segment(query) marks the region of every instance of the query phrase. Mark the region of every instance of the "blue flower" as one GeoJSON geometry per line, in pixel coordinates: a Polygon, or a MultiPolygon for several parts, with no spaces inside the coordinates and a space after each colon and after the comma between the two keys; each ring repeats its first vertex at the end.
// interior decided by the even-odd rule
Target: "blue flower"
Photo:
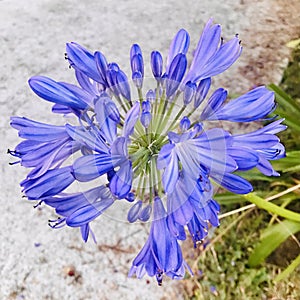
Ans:
{"type": "Polygon", "coordinates": [[[68,134],[64,126],[56,126],[34,121],[26,118],[12,117],[11,120],[11,126],[19,131],[19,137],[26,139],[17,146],[14,151],[8,151],[12,155],[19,158],[22,166],[29,168],[34,168],[27,177],[31,179],[41,176],[50,169],[54,167],[59,167],[63,162],[80,149],[80,144],[72,139],[68,134]]]}
{"type": "Polygon", "coordinates": [[[234,122],[248,122],[257,120],[261,119],[271,112],[275,107],[274,97],[274,93],[262,86],[257,88],[256,88],[245,94],[233,100],[230,100],[228,103],[224,104],[227,96],[227,92],[222,89],[217,90],[211,97],[208,102],[200,117],[203,120],[226,120],[234,122]]]}
{"type": "Polygon", "coordinates": [[[266,176],[279,176],[280,174],[274,170],[269,160],[277,160],[281,158],[285,157],[285,150],[279,139],[275,134],[282,131],[286,129],[286,126],[281,124],[283,119],[271,123],[264,127],[255,131],[248,133],[234,136],[233,141],[233,149],[230,150],[231,154],[235,149],[239,149],[241,154],[244,158],[241,161],[239,168],[239,170],[247,170],[256,167],[266,176]],[[257,160],[255,164],[249,159],[244,159],[248,158],[256,156],[257,160]],[[249,162],[251,165],[249,168],[249,162]],[[245,165],[247,166],[245,169],[245,165]]]}
{"type": "Polygon", "coordinates": [[[56,220],[49,221],[49,225],[53,228],[60,226],[64,223],[71,227],[80,227],[83,240],[86,242],[88,239],[89,233],[91,232],[89,223],[98,216],[102,214],[102,212],[112,205],[114,201],[109,189],[103,186],[100,186],[82,193],[69,194],[63,193],[50,197],[45,197],[41,201],[50,206],[55,208],[57,214],[63,217],[61,217],[56,220]]]}
{"type": "Polygon", "coordinates": [[[227,69],[237,60],[241,53],[242,49],[237,35],[231,40],[225,43],[224,44],[221,38],[221,26],[217,24],[212,25],[212,18],[207,23],[203,31],[197,46],[192,63],[190,69],[185,78],[185,81],[197,82],[203,79],[212,77],[223,72],[227,69]]]}
{"type": "Polygon", "coordinates": [[[160,198],[156,197],[153,202],[154,211],[152,223],[148,240],[147,241],[143,248],[134,260],[131,268],[129,272],[129,276],[135,274],[139,278],[143,277],[146,272],[147,272],[149,276],[155,276],[160,286],[162,283],[162,277],[164,273],[172,279],[181,279],[185,276],[185,267],[191,272],[184,260],[182,254],[180,247],[175,236],[173,236],[169,230],[167,222],[167,214],[160,198]]]}
{"type": "Polygon", "coordinates": [[[284,157],[285,151],[276,134],[285,129],[282,120],[274,121],[258,130],[236,135],[215,126],[217,120],[236,122],[268,121],[268,115],[275,107],[274,94],[264,87],[258,87],[235,99],[227,100],[228,92],[222,88],[211,91],[213,77],[223,72],[233,64],[241,54],[242,48],[237,36],[225,43],[221,38],[221,27],[209,20],[204,28],[189,68],[187,61],[190,39],[188,32],[181,28],[172,40],[164,67],[162,53],[152,50],[150,62],[155,84],[151,89],[144,91],[145,66],[141,48],[137,43],[131,47],[129,59],[132,74],[128,77],[118,64],[110,61],[99,50],[93,53],[76,43],[68,43],[66,47],[66,59],[75,72],[78,85],[58,81],[42,76],[35,76],[29,79],[29,87],[42,99],[53,103],[52,112],[72,116],[72,124],[66,118],[60,126],[43,123],[20,117],[11,117],[11,126],[16,129],[23,140],[14,149],[7,151],[18,160],[12,164],[18,163],[31,170],[21,184],[24,194],[30,200],[53,207],[58,215],[57,219],[48,221],[51,227],[58,228],[65,226],[80,228],[82,238],[86,242],[90,235],[96,240],[89,224],[117,201],[126,201],[131,204],[126,218],[131,222],[151,222],[148,240],[133,262],[129,275],[140,278],[147,274],[155,277],[160,285],[164,275],[174,279],[184,278],[186,270],[191,271],[185,261],[178,242],[187,239],[189,233],[195,245],[205,239],[211,226],[219,226],[218,214],[221,208],[214,199],[215,184],[235,193],[246,194],[253,190],[251,184],[235,172],[249,170],[256,167],[266,176],[279,176],[269,161],[284,157]],[[91,182],[95,188],[71,194],[68,189],[82,182],[91,182]],[[127,79],[132,78],[133,84],[127,79]]]}

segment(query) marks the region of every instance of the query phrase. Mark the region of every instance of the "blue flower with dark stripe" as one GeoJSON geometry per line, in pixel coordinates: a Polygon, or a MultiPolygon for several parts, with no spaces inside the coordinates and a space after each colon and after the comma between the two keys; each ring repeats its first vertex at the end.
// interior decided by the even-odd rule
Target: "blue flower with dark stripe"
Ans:
{"type": "Polygon", "coordinates": [[[221,37],[221,26],[210,21],[205,25],[189,67],[188,62],[190,38],[187,31],[181,28],[172,40],[165,62],[161,53],[155,50],[150,54],[150,64],[153,76],[152,80],[146,77],[144,64],[145,60],[140,46],[135,44],[130,48],[129,62],[132,72],[128,77],[116,62],[110,62],[99,50],[93,53],[73,41],[67,44],[65,58],[74,70],[78,85],[58,81],[42,76],[35,76],[29,79],[30,88],[41,98],[54,104],[51,112],[72,118],[64,118],[61,125],[51,125],[21,117],[11,117],[11,126],[16,129],[23,140],[9,153],[17,159],[12,164],[19,163],[30,170],[27,176],[21,183],[22,190],[27,198],[52,207],[58,216],[48,224],[54,229],[66,226],[79,228],[85,243],[91,235],[95,241],[95,235],[91,228],[91,223],[108,209],[115,209],[114,201],[124,201],[129,205],[127,218],[129,222],[150,222],[150,233],[146,243],[133,262],[129,274],[140,278],[147,274],[156,278],[159,285],[165,275],[173,279],[184,278],[186,270],[192,273],[185,261],[178,241],[187,240],[189,232],[195,247],[206,237],[211,226],[219,226],[218,215],[220,208],[213,195],[218,185],[236,194],[245,194],[252,191],[251,185],[240,173],[257,167],[265,176],[279,176],[269,162],[285,156],[285,150],[276,134],[285,129],[282,120],[274,120],[260,129],[242,134],[234,134],[222,128],[215,121],[237,122],[270,121],[268,115],[275,109],[274,94],[262,85],[234,99],[229,99],[227,90],[221,88],[211,91],[213,77],[227,70],[240,56],[242,48],[237,35],[225,43],[221,37]],[[80,182],[91,183],[90,189],[71,193],[69,189],[78,186],[80,182]]]}

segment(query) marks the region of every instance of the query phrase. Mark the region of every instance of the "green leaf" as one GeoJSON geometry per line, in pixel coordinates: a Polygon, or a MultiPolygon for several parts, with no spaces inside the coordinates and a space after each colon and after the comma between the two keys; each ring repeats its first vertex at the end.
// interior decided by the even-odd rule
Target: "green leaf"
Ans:
{"type": "MultiPolygon", "coordinates": [[[[278,115],[283,118],[285,118],[284,124],[285,124],[290,128],[297,131],[298,132],[300,132],[300,128],[299,119],[295,118],[295,116],[293,116],[291,112],[286,112],[286,111],[279,108],[277,108],[275,112],[278,115]]],[[[300,119],[300,116],[299,117],[300,119]]]]}
{"type": "Polygon", "coordinates": [[[269,228],[265,229],[261,236],[261,243],[253,249],[254,250],[250,256],[248,262],[251,267],[254,267],[258,265],[268,256],[283,242],[292,234],[294,234],[300,230],[300,222],[297,222],[289,220],[284,220],[284,221],[275,225],[270,226],[269,228]]]}
{"type": "Polygon", "coordinates": [[[300,115],[300,108],[296,101],[291,98],[288,94],[284,92],[281,88],[274,84],[270,84],[268,87],[275,92],[277,102],[287,109],[291,114],[295,116],[296,113],[299,117],[300,115]]]}
{"type": "Polygon", "coordinates": [[[274,279],[275,283],[279,282],[280,280],[284,279],[290,275],[300,264],[300,254],[299,254],[296,259],[295,258],[292,262],[284,271],[277,275],[278,276],[274,279]]]}
{"type": "Polygon", "coordinates": [[[295,172],[299,170],[300,170],[300,151],[291,151],[286,153],[286,157],[272,163],[272,164],[276,170],[279,170],[285,172],[283,173],[290,172],[295,172]]]}
{"type": "Polygon", "coordinates": [[[269,212],[269,213],[273,213],[284,218],[295,221],[300,223],[300,213],[297,213],[281,207],[274,204],[270,202],[268,202],[264,199],[258,196],[253,193],[248,193],[250,194],[243,195],[248,201],[265,210],[269,212]]]}
{"type": "Polygon", "coordinates": [[[225,192],[227,193],[216,194],[214,197],[214,198],[219,204],[224,205],[229,205],[246,202],[245,198],[240,195],[231,193],[229,192],[225,192]]]}

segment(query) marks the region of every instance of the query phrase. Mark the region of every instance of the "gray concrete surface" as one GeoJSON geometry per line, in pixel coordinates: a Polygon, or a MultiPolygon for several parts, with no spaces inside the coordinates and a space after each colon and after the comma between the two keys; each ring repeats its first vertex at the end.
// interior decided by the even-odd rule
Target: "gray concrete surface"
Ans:
{"type": "Polygon", "coordinates": [[[96,246],[91,240],[85,245],[81,240],[79,231],[73,229],[52,230],[47,225],[47,220],[55,214],[44,206],[39,209],[33,209],[33,204],[22,198],[19,183],[27,171],[19,166],[8,166],[8,162],[13,160],[5,154],[8,147],[12,148],[20,141],[15,131],[9,128],[9,115],[25,116],[45,122],[60,122],[50,114],[50,105],[38,99],[28,88],[27,79],[34,75],[46,75],[57,80],[74,81],[73,73],[64,60],[65,42],[75,41],[93,50],[100,50],[106,54],[109,60],[118,62],[125,70],[129,69],[128,53],[132,43],[137,42],[141,45],[146,60],[152,50],[160,50],[166,55],[170,41],[178,29],[183,27],[189,31],[191,36],[191,48],[195,47],[204,23],[211,17],[223,25],[225,39],[239,33],[244,45],[244,50],[240,61],[229,71],[217,78],[216,83],[229,88],[231,93],[239,93],[263,82],[278,81],[289,53],[284,44],[299,33],[299,1],[246,0],[158,1],[140,1],[105,0],[101,1],[49,0],[1,0],[0,5],[0,99],[2,114],[0,121],[0,166],[1,170],[0,193],[0,299],[174,299],[183,299],[182,284],[176,281],[165,280],[163,287],[158,287],[153,279],[145,278],[141,280],[127,278],[127,273],[133,259],[146,240],[148,226],[130,225],[122,221],[123,209],[111,211],[92,224],[98,242],[96,246]],[[75,276],[70,276],[70,268],[74,268],[75,276]]]}

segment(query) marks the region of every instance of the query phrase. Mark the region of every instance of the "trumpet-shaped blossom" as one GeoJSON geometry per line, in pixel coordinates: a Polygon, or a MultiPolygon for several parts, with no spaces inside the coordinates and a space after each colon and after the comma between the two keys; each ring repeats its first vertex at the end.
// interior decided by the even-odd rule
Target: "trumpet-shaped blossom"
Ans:
{"type": "Polygon", "coordinates": [[[129,206],[127,218],[129,223],[150,221],[150,234],[144,246],[133,262],[129,275],[140,278],[147,274],[155,277],[160,285],[164,275],[174,279],[183,278],[186,270],[192,273],[185,261],[178,242],[187,239],[189,233],[195,246],[205,238],[211,226],[219,226],[218,215],[220,208],[214,197],[215,187],[220,186],[235,193],[246,194],[253,190],[251,184],[235,171],[246,171],[256,167],[266,176],[279,176],[269,161],[284,157],[285,151],[276,134],[285,129],[282,120],[274,121],[258,130],[236,135],[214,125],[212,121],[219,120],[235,122],[247,122],[265,120],[275,106],[273,93],[263,86],[258,87],[235,99],[228,99],[228,92],[222,88],[211,91],[213,77],[223,72],[235,62],[243,50],[237,35],[225,43],[221,38],[221,27],[209,20],[201,35],[190,66],[187,64],[189,52],[190,36],[184,29],[179,30],[172,41],[164,63],[163,55],[157,51],[151,52],[150,63],[153,75],[153,89],[144,90],[146,77],[144,65],[145,58],[139,45],[134,43],[129,52],[130,76],[126,75],[117,63],[111,62],[99,51],[93,53],[76,43],[66,43],[66,59],[75,72],[78,85],[61,82],[42,76],[35,76],[29,79],[29,84],[33,92],[41,98],[54,104],[52,112],[72,117],[72,122],[67,119],[59,126],[35,121],[22,117],[11,117],[11,126],[16,129],[23,140],[9,153],[18,160],[12,164],[19,163],[30,170],[27,176],[21,183],[22,190],[28,199],[53,207],[58,215],[57,219],[48,221],[51,227],[58,228],[65,226],[78,227],[85,243],[91,234],[94,239],[90,223],[108,209],[114,209],[114,201],[127,201],[129,206]],[[81,182],[90,182],[95,187],[72,194],[68,189],[75,183],[79,186],[81,182]]]}
{"type": "Polygon", "coordinates": [[[181,279],[185,276],[185,267],[191,272],[183,258],[181,250],[176,237],[170,231],[167,220],[167,215],[163,203],[159,197],[155,197],[153,203],[153,215],[154,219],[152,223],[148,240],[138,255],[134,260],[128,276],[131,276],[135,273],[138,278],[142,278],[147,271],[149,276],[155,276],[159,285],[162,285],[162,277],[164,273],[172,279],[181,279]]]}

